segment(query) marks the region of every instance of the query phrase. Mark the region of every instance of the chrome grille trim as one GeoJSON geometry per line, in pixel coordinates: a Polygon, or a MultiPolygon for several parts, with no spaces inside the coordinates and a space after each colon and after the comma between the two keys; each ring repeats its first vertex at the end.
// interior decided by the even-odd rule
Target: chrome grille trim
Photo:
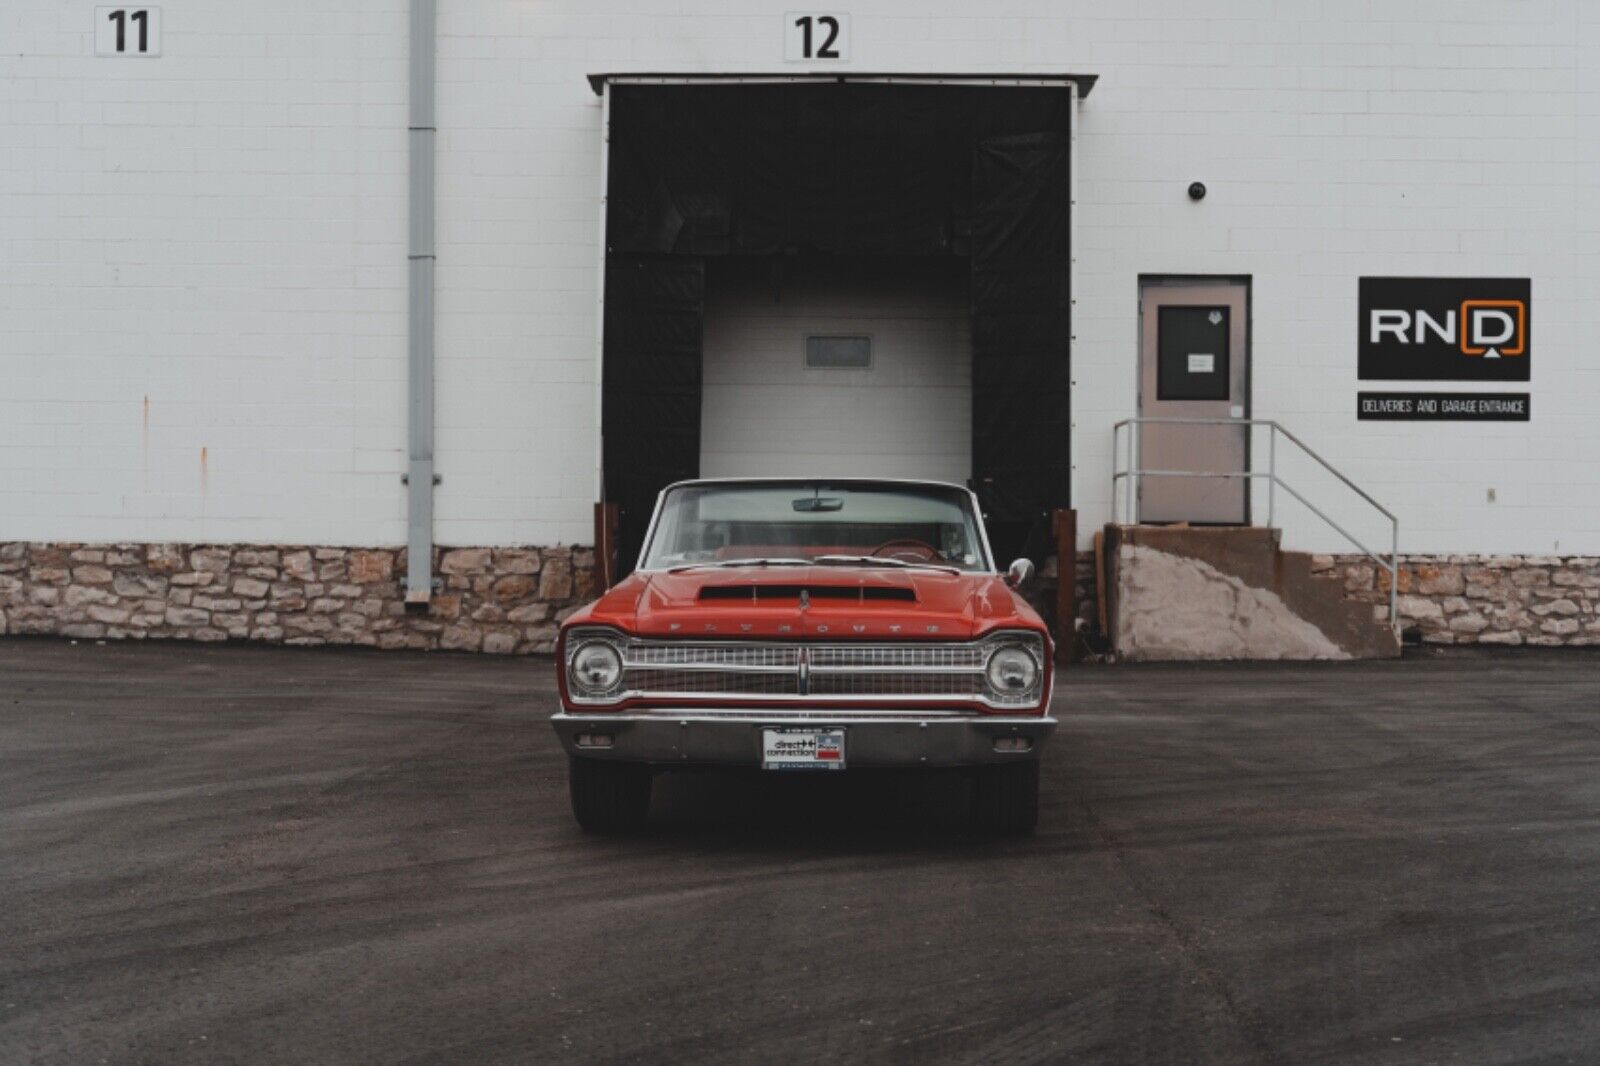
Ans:
{"type": "MultiPolygon", "coordinates": [[[[813,675],[822,674],[849,675],[874,674],[894,674],[896,669],[875,665],[818,666],[813,658],[810,664],[810,670],[813,675]]],[[[957,666],[907,666],[898,669],[902,672],[914,671],[920,675],[980,675],[985,671],[982,666],[973,667],[957,666]]]]}
{"type": "Polygon", "coordinates": [[[1004,631],[970,642],[873,643],[670,640],[633,638],[608,629],[578,627],[565,636],[569,659],[572,649],[585,640],[602,639],[614,645],[623,662],[622,679],[616,690],[598,698],[572,697],[575,705],[604,706],[631,699],[714,700],[747,699],[755,701],[798,700],[824,705],[879,704],[974,703],[1000,710],[1037,707],[1045,673],[1043,637],[1030,631],[1004,631]],[[987,683],[986,668],[990,654],[1001,645],[1022,645],[1037,659],[1040,682],[1023,694],[996,693],[987,683]]]}
{"type": "Polygon", "coordinates": [[[686,662],[670,664],[659,664],[632,658],[624,655],[624,670],[637,671],[653,670],[659,671],[694,672],[711,672],[749,674],[774,673],[793,676],[797,664],[779,665],[761,665],[704,663],[686,662]]]}
{"type": "Polygon", "coordinates": [[[744,720],[764,722],[782,721],[809,722],[842,722],[866,720],[906,721],[971,718],[972,712],[958,710],[884,707],[865,712],[784,708],[763,711],[739,707],[644,708],[635,713],[672,720],[713,719],[735,721],[744,720]]]}
{"type": "Polygon", "coordinates": [[[643,667],[666,666],[678,668],[758,669],[768,667],[793,670],[798,662],[800,646],[749,642],[676,642],[629,640],[621,647],[627,664],[643,667]]]}
{"type": "Polygon", "coordinates": [[[996,642],[991,638],[980,642],[955,644],[820,644],[811,646],[813,670],[835,668],[913,668],[918,670],[943,669],[983,672],[988,650],[996,642]]]}

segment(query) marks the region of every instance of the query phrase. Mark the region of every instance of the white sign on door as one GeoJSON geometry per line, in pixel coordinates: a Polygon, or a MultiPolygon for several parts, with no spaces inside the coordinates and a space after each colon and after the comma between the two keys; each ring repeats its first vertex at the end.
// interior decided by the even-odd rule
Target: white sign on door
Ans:
{"type": "Polygon", "coordinates": [[[841,12],[810,12],[798,11],[785,14],[785,60],[793,62],[842,61],[849,59],[849,15],[841,12]]]}
{"type": "Polygon", "coordinates": [[[94,8],[95,55],[99,56],[122,57],[154,57],[160,55],[161,29],[161,9],[156,7],[104,6],[94,8]]]}

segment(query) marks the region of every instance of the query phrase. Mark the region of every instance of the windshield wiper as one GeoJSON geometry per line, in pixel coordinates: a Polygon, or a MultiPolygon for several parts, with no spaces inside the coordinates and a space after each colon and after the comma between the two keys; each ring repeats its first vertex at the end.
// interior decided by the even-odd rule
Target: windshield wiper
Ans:
{"type": "Polygon", "coordinates": [[[802,558],[788,557],[754,557],[747,558],[690,563],[668,568],[667,573],[680,573],[695,569],[710,568],[757,567],[774,566],[802,566],[811,565],[811,560],[802,558]]]}
{"type": "Polygon", "coordinates": [[[952,574],[960,574],[961,570],[957,567],[930,562],[915,562],[880,556],[852,555],[822,555],[811,561],[819,565],[836,565],[879,566],[908,569],[930,569],[952,574]]]}

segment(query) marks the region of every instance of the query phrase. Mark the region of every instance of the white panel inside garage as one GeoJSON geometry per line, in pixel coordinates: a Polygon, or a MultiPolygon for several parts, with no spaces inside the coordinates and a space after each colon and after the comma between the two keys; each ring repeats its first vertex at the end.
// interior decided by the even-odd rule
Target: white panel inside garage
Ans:
{"type": "Polygon", "coordinates": [[[965,259],[797,260],[786,262],[779,276],[768,261],[712,260],[707,263],[701,476],[777,475],[842,475],[935,478],[964,484],[971,469],[971,355],[969,273],[965,259]],[[809,369],[806,360],[806,337],[813,334],[870,336],[872,364],[866,369],[809,369]]]}

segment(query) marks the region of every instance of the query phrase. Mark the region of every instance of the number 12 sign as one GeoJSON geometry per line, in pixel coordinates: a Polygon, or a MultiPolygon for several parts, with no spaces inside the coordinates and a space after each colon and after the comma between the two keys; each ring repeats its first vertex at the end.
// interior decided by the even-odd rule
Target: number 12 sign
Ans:
{"type": "Polygon", "coordinates": [[[125,57],[154,57],[160,55],[161,25],[161,11],[160,7],[103,6],[95,8],[95,55],[100,56],[125,57]]]}
{"type": "Polygon", "coordinates": [[[841,61],[849,59],[849,15],[841,12],[810,12],[798,11],[785,14],[785,60],[792,62],[841,61]]]}

